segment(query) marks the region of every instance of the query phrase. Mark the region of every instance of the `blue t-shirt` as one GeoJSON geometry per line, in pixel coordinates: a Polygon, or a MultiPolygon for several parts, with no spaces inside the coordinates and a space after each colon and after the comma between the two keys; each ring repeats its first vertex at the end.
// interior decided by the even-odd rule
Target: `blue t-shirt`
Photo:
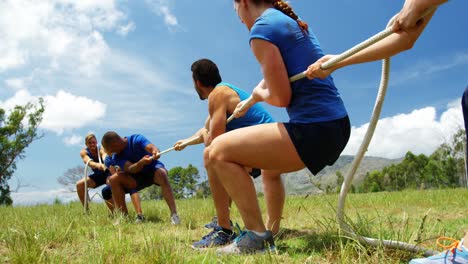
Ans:
{"type": "MultiPolygon", "coordinates": [[[[145,147],[152,143],[142,135],[138,134],[135,134],[128,137],[126,137],[128,142],[126,147],[120,153],[116,153],[113,155],[114,165],[117,165],[123,170],[126,162],[128,161],[132,163],[136,163],[137,162],[146,155],[152,156],[152,154],[145,150],[145,147]]],[[[144,166],[141,172],[145,173],[148,172],[153,172],[158,164],[162,162],[155,160],[150,164],[144,166]]]]}
{"type": "MultiPolygon", "coordinates": [[[[254,39],[261,39],[269,42],[277,46],[280,51],[287,70],[288,76],[290,77],[306,70],[308,66],[315,62],[324,55],[317,39],[313,33],[302,31],[296,21],[274,8],[269,8],[256,20],[250,32],[250,42],[254,39]]],[[[291,100],[287,108],[288,114],[292,123],[310,123],[335,120],[346,116],[347,112],[342,101],[331,76],[322,80],[317,78],[310,80],[305,78],[291,84],[292,92],[291,100]]]]}
{"type": "MultiPolygon", "coordinates": [[[[243,117],[239,118],[235,118],[230,122],[226,126],[226,131],[229,131],[240,128],[259,124],[270,123],[274,122],[274,120],[268,112],[259,104],[254,104],[247,112],[243,117]]],[[[237,93],[241,101],[246,99],[250,96],[248,93],[235,86],[225,82],[221,82],[215,87],[222,86],[226,86],[228,87],[237,93]]]]}
{"type": "Polygon", "coordinates": [[[113,159],[109,154],[108,156],[106,156],[104,163],[107,168],[112,167],[110,166],[114,166],[116,165],[113,159]]]}

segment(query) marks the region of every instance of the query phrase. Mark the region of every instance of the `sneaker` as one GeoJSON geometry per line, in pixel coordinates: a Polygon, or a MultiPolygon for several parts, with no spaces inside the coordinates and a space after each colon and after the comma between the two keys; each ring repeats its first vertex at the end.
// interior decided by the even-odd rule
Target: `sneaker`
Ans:
{"type": "Polygon", "coordinates": [[[218,226],[217,220],[217,216],[214,216],[212,219],[212,221],[206,224],[205,223],[205,228],[212,229],[213,229],[218,226]]]}
{"type": "Polygon", "coordinates": [[[263,253],[268,252],[272,253],[276,252],[273,236],[271,231],[266,231],[266,235],[260,236],[249,230],[244,230],[234,241],[234,242],[227,246],[222,248],[219,248],[216,252],[219,254],[248,254],[263,253]]]}
{"type": "Polygon", "coordinates": [[[209,248],[223,246],[228,244],[232,242],[236,237],[236,233],[234,232],[230,235],[224,232],[221,226],[215,226],[213,230],[205,236],[199,241],[192,244],[192,248],[194,249],[201,250],[209,248]]]}
{"type": "Polygon", "coordinates": [[[140,214],[138,214],[136,218],[135,223],[141,223],[145,221],[146,220],[144,215],[140,214]]]}
{"type": "Polygon", "coordinates": [[[174,225],[179,225],[180,223],[180,219],[178,215],[177,214],[173,214],[171,217],[171,223],[174,225]]]}
{"type": "Polygon", "coordinates": [[[411,264],[447,264],[468,264],[468,249],[463,246],[463,239],[459,241],[452,238],[442,237],[437,240],[437,244],[447,250],[441,253],[425,258],[414,259],[409,262],[411,264]],[[441,240],[448,240],[454,243],[447,246],[444,245],[439,242],[441,240]]]}
{"type": "MultiPolygon", "coordinates": [[[[214,216],[212,219],[212,221],[206,224],[205,223],[205,228],[212,229],[213,229],[218,226],[218,220],[217,216],[214,216]]],[[[233,224],[231,220],[229,222],[231,229],[233,229],[233,224]]]]}

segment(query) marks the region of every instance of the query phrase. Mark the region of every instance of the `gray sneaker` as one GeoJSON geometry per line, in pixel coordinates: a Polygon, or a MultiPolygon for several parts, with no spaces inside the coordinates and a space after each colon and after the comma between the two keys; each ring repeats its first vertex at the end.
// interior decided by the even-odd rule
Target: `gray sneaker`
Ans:
{"type": "Polygon", "coordinates": [[[234,241],[234,242],[227,246],[219,249],[215,252],[218,254],[246,254],[267,253],[265,252],[275,253],[276,251],[273,236],[271,231],[267,231],[264,236],[258,236],[253,232],[248,230],[244,230],[234,241]]]}
{"type": "Polygon", "coordinates": [[[138,214],[136,218],[135,223],[141,223],[145,221],[146,220],[144,215],[140,214],[138,214]]]}

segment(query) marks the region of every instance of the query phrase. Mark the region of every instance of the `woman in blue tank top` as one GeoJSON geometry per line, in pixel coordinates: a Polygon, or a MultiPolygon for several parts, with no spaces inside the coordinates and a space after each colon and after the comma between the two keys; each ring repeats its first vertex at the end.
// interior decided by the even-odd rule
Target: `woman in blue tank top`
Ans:
{"type": "Polygon", "coordinates": [[[323,79],[303,80],[290,84],[289,77],[305,70],[311,64],[323,56],[318,41],[305,22],[301,21],[286,2],[271,0],[234,0],[234,8],[242,22],[246,25],[250,32],[250,45],[265,77],[253,91],[252,96],[255,102],[263,101],[273,106],[286,107],[290,120],[286,123],[269,123],[238,129],[217,137],[205,151],[205,164],[207,168],[218,172],[220,180],[238,207],[247,230],[231,245],[219,249],[219,253],[250,253],[275,249],[271,232],[266,230],[260,211],[253,184],[243,167],[253,167],[284,172],[296,171],[307,167],[314,175],[326,166],[334,163],[348,142],[350,131],[350,124],[345,107],[331,77],[323,79]]]}

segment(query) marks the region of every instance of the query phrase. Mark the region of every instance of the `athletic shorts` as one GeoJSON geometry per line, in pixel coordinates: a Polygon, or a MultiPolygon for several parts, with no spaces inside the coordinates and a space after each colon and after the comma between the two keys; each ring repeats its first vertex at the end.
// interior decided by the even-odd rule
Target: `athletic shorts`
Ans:
{"type": "Polygon", "coordinates": [[[106,184],[107,177],[109,177],[111,175],[109,171],[109,170],[104,171],[106,172],[100,173],[95,173],[88,176],[90,178],[95,182],[97,188],[98,187],[102,185],[106,184]]]}
{"type": "MultiPolygon", "coordinates": [[[[110,186],[108,185],[106,185],[101,191],[102,196],[104,200],[108,200],[112,198],[112,191],[110,186]]],[[[137,192],[137,190],[135,189],[127,190],[129,189],[124,189],[125,193],[129,193],[131,195],[137,192]]]]}
{"type": "Polygon", "coordinates": [[[261,174],[261,169],[256,168],[252,168],[250,172],[249,173],[250,176],[254,179],[260,176],[261,174]]]}
{"type": "Polygon", "coordinates": [[[315,175],[328,165],[333,165],[344,149],[350,137],[350,122],[348,116],[340,119],[329,121],[306,124],[290,123],[284,123],[290,137],[301,159],[309,170],[315,175]]]}
{"type": "Polygon", "coordinates": [[[150,186],[154,184],[160,186],[154,182],[154,174],[158,169],[162,169],[167,171],[165,168],[164,164],[158,160],[157,159],[155,163],[154,161],[151,165],[147,165],[152,167],[148,169],[146,166],[140,173],[130,175],[135,179],[135,180],[137,184],[136,190],[138,191],[150,186]]]}

